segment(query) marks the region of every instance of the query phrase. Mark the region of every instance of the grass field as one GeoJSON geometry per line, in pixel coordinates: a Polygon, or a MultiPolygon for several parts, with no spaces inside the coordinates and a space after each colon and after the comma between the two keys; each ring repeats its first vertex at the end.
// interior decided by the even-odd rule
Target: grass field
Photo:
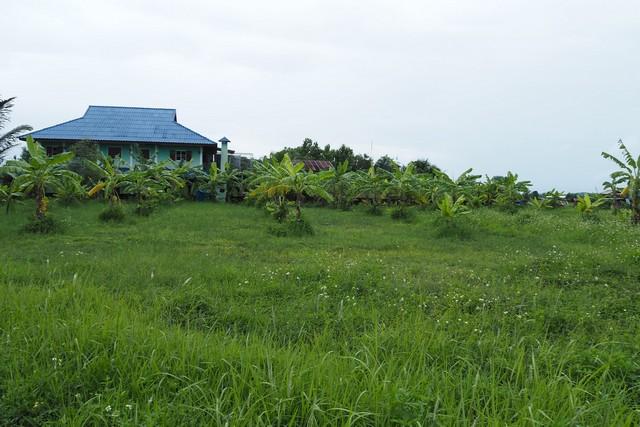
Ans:
{"type": "Polygon", "coordinates": [[[439,233],[433,212],[419,212],[414,223],[393,222],[388,216],[372,217],[357,209],[350,212],[313,208],[304,210],[317,235],[303,238],[276,238],[266,231],[272,221],[258,209],[244,206],[185,203],[162,208],[147,219],[130,216],[124,224],[102,224],[97,217],[103,205],[92,203],[73,208],[52,206],[53,215],[67,224],[63,233],[42,236],[20,232],[33,207],[27,204],[0,218],[0,425],[391,425],[638,425],[640,421],[640,232],[607,212],[599,212],[600,221],[584,222],[572,208],[542,212],[525,210],[514,215],[481,209],[464,218],[465,232],[452,237],[439,233]]]}

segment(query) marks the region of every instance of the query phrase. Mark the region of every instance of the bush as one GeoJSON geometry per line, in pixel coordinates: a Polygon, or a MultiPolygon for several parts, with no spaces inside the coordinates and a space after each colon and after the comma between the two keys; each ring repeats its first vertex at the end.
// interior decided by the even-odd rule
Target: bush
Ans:
{"type": "Polygon", "coordinates": [[[367,206],[366,212],[371,215],[378,216],[382,216],[384,212],[382,206],[378,205],[371,204],[367,206]]]}
{"type": "Polygon", "coordinates": [[[273,202],[269,202],[265,205],[265,209],[268,214],[279,223],[283,223],[288,219],[290,210],[289,209],[289,203],[285,201],[284,202],[278,203],[273,202]]]}
{"type": "Polygon", "coordinates": [[[40,218],[34,217],[23,227],[24,231],[31,233],[37,233],[46,234],[54,232],[59,230],[60,226],[53,218],[49,216],[45,216],[44,218],[40,218]]]}
{"type": "Polygon", "coordinates": [[[303,217],[298,220],[293,219],[276,225],[272,225],[268,228],[268,232],[273,235],[278,237],[293,236],[303,236],[314,235],[315,231],[309,222],[303,217]]]}
{"type": "Polygon", "coordinates": [[[415,217],[415,212],[411,209],[402,205],[395,208],[391,211],[391,218],[397,220],[412,221],[415,217]]]}
{"type": "Polygon", "coordinates": [[[112,205],[108,206],[105,210],[100,213],[99,216],[100,220],[107,222],[113,221],[114,222],[119,222],[123,221],[125,217],[125,213],[123,208],[121,204],[112,205]]]}
{"type": "Polygon", "coordinates": [[[436,230],[436,236],[439,237],[446,238],[455,237],[461,239],[466,239],[470,238],[474,229],[474,225],[470,224],[467,217],[461,216],[450,218],[440,216],[435,218],[434,222],[434,226],[436,230]]]}
{"type": "Polygon", "coordinates": [[[148,200],[140,203],[136,206],[136,211],[135,209],[136,214],[140,215],[141,216],[149,216],[155,209],[157,205],[156,201],[148,200]]]}

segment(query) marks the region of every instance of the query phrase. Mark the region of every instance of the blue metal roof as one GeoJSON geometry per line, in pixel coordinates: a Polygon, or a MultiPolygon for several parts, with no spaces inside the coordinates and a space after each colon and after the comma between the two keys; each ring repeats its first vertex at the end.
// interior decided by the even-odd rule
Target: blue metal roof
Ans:
{"type": "Polygon", "coordinates": [[[70,140],[115,141],[139,143],[177,144],[214,144],[216,143],[178,123],[175,109],[129,107],[107,106],[89,106],[83,117],[39,130],[23,136],[31,135],[35,140],[70,140]]]}

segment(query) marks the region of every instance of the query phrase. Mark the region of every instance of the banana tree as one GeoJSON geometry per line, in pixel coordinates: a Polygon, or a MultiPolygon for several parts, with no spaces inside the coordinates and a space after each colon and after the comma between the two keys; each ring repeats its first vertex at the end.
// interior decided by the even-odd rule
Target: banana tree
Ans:
{"type": "Polygon", "coordinates": [[[380,207],[383,202],[385,194],[389,185],[390,173],[385,170],[371,166],[367,172],[361,172],[356,175],[355,184],[356,189],[359,196],[367,200],[370,206],[370,212],[375,214],[381,212],[380,207]]]}
{"type": "Polygon", "coordinates": [[[583,217],[588,217],[592,215],[594,209],[604,204],[605,200],[601,198],[594,201],[592,201],[589,194],[585,194],[584,196],[578,196],[576,208],[580,212],[583,217]]]}
{"type": "Polygon", "coordinates": [[[136,212],[139,214],[148,214],[152,208],[154,200],[157,200],[160,191],[162,191],[161,183],[159,182],[150,174],[148,170],[140,170],[136,171],[132,171],[125,175],[119,185],[123,192],[134,195],[136,199],[137,205],[136,212]]]}
{"type": "Polygon", "coordinates": [[[295,198],[295,218],[297,222],[301,221],[301,207],[304,196],[317,197],[331,202],[333,198],[323,187],[318,175],[305,172],[303,163],[294,164],[286,153],[281,162],[274,161],[266,162],[260,167],[254,180],[256,187],[253,191],[256,195],[264,195],[268,198],[276,198],[281,201],[286,201],[287,196],[291,196],[295,198]]]}
{"type": "Polygon", "coordinates": [[[606,192],[607,196],[611,203],[611,208],[614,214],[618,212],[621,207],[620,204],[622,198],[620,186],[624,181],[619,177],[611,177],[611,180],[603,182],[602,185],[606,192]]]}
{"type": "Polygon", "coordinates": [[[465,197],[461,196],[457,197],[454,202],[453,198],[449,193],[445,193],[443,197],[437,204],[440,213],[442,217],[446,220],[451,221],[457,217],[470,213],[470,211],[465,205],[465,197]]]}
{"type": "Polygon", "coordinates": [[[445,194],[449,193],[454,200],[464,195],[466,199],[474,199],[478,190],[478,180],[482,175],[478,175],[472,174],[473,169],[469,168],[462,173],[458,178],[454,179],[441,170],[434,170],[434,178],[431,191],[432,202],[437,203],[443,198],[445,194]]]}
{"type": "Polygon", "coordinates": [[[103,193],[104,197],[112,207],[120,204],[120,196],[118,190],[125,178],[119,167],[121,162],[119,157],[113,158],[107,155],[101,154],[98,162],[87,161],[88,167],[94,171],[99,178],[99,182],[94,185],[88,192],[88,196],[91,197],[101,192],[103,193]]]}
{"type": "Polygon", "coordinates": [[[396,166],[390,176],[386,192],[385,194],[393,197],[399,205],[404,206],[411,203],[415,199],[418,189],[418,177],[415,171],[415,166],[411,163],[405,167],[401,168],[396,166]]]}
{"type": "Polygon", "coordinates": [[[531,185],[531,181],[518,181],[518,175],[508,171],[506,176],[496,179],[497,183],[498,193],[495,203],[504,209],[513,209],[518,202],[522,201],[528,192],[531,185]]]}
{"type": "Polygon", "coordinates": [[[628,197],[630,201],[632,212],[632,223],[638,225],[640,222],[640,157],[634,159],[630,152],[620,139],[618,143],[619,148],[623,155],[623,161],[610,154],[605,152],[601,153],[602,157],[612,161],[621,169],[610,174],[612,178],[625,186],[621,193],[621,197],[628,197]]]}
{"type": "Polygon", "coordinates": [[[17,191],[13,182],[9,185],[0,185],[0,204],[5,204],[5,211],[8,215],[10,211],[14,205],[23,195],[21,192],[17,191]]]}
{"type": "Polygon", "coordinates": [[[75,179],[80,179],[77,174],[66,169],[65,164],[69,162],[75,155],[71,152],[67,152],[48,157],[45,150],[41,145],[34,141],[32,137],[28,135],[27,140],[27,149],[30,156],[29,161],[19,160],[8,161],[5,167],[6,172],[14,178],[15,189],[25,194],[31,194],[35,195],[36,207],[35,215],[37,220],[44,220],[48,211],[48,200],[46,196],[47,189],[53,188],[66,178],[75,179]]]}
{"type": "Polygon", "coordinates": [[[335,207],[342,209],[348,209],[355,195],[356,186],[354,184],[355,178],[355,174],[349,170],[349,164],[348,159],[336,166],[333,166],[328,170],[319,173],[320,178],[328,192],[333,196],[335,207]]]}

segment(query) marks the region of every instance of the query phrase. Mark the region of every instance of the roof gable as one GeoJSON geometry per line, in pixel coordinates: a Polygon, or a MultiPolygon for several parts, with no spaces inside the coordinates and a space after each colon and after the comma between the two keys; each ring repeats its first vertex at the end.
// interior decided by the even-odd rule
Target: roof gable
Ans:
{"type": "Polygon", "coordinates": [[[36,140],[70,140],[115,141],[143,143],[192,144],[216,144],[202,135],[178,123],[175,109],[102,106],[89,106],[83,117],[33,132],[29,134],[36,140]]]}

